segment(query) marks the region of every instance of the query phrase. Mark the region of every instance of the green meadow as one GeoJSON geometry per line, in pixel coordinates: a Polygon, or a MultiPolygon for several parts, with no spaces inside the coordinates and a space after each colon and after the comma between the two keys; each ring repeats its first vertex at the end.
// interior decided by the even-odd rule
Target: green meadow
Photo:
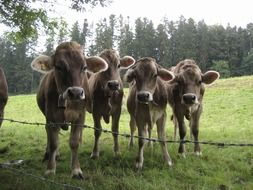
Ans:
{"type": "MultiPolygon", "coordinates": [[[[197,157],[193,152],[193,144],[186,144],[186,158],[179,157],[177,153],[178,143],[168,143],[168,150],[174,164],[170,169],[163,161],[161,149],[158,143],[154,143],[152,147],[146,146],[144,152],[144,166],[142,171],[137,172],[134,167],[134,163],[138,146],[136,138],[133,150],[128,150],[128,137],[119,137],[121,153],[120,157],[114,157],[112,149],[113,142],[111,134],[102,133],[100,140],[101,157],[96,160],[89,159],[93,146],[93,130],[86,128],[83,133],[83,141],[79,149],[79,160],[86,179],[81,181],[70,178],[70,149],[68,143],[69,131],[61,131],[60,138],[60,158],[57,162],[56,175],[46,178],[42,178],[46,168],[46,164],[42,160],[46,144],[46,133],[43,125],[27,125],[8,121],[4,121],[0,133],[0,163],[15,160],[24,160],[23,164],[10,166],[16,170],[0,168],[0,190],[29,190],[74,189],[78,188],[65,187],[48,181],[67,184],[85,189],[108,190],[137,190],[141,189],[150,190],[162,189],[171,190],[253,190],[253,147],[220,147],[209,145],[202,145],[202,157],[197,157]]],[[[239,78],[220,79],[211,86],[207,86],[203,103],[204,107],[200,122],[200,141],[208,141],[226,143],[253,143],[253,75],[239,78]]],[[[35,94],[27,95],[10,96],[5,111],[5,118],[10,118],[15,120],[31,122],[45,122],[44,117],[37,107],[35,94]]],[[[129,133],[129,116],[125,106],[125,100],[128,94],[126,90],[120,123],[120,133],[129,133]]],[[[166,127],[167,140],[173,140],[173,132],[174,128],[170,120],[171,110],[169,106],[166,127]]],[[[86,121],[87,125],[93,126],[92,117],[87,112],[86,121]]],[[[110,130],[110,125],[103,124],[104,128],[110,130]]],[[[156,128],[154,127],[152,135],[156,137],[156,128]]],[[[188,127],[187,139],[191,139],[188,127]]]]}

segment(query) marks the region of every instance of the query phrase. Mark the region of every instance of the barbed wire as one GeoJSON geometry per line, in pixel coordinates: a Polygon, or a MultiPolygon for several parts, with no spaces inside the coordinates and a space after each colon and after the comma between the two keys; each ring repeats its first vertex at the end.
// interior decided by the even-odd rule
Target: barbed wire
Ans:
{"type": "Polygon", "coordinates": [[[28,173],[27,171],[20,169],[18,169],[11,166],[16,164],[6,163],[0,163],[0,168],[5,169],[6,169],[11,172],[17,175],[20,174],[25,175],[23,176],[28,176],[41,181],[49,183],[56,186],[60,186],[64,188],[65,189],[71,189],[80,190],[84,190],[83,188],[76,186],[64,183],[57,182],[46,178],[42,176],[31,174],[33,173],[28,173]]]}
{"type": "Polygon", "coordinates": [[[0,118],[0,120],[12,122],[10,123],[17,123],[25,125],[34,125],[39,126],[43,125],[44,126],[48,125],[50,127],[57,127],[68,124],[69,125],[73,125],[80,126],[84,128],[92,129],[98,131],[100,131],[104,133],[107,133],[120,136],[127,138],[131,138],[132,137],[137,139],[141,139],[153,142],[176,143],[179,143],[184,144],[188,143],[193,144],[200,144],[216,146],[221,147],[253,147],[253,143],[232,143],[224,142],[204,141],[184,140],[163,140],[155,138],[152,138],[135,135],[131,136],[130,134],[124,133],[115,132],[113,131],[101,128],[96,128],[88,125],[82,124],[59,123],[50,123],[32,122],[22,121],[6,118],[0,118]]]}

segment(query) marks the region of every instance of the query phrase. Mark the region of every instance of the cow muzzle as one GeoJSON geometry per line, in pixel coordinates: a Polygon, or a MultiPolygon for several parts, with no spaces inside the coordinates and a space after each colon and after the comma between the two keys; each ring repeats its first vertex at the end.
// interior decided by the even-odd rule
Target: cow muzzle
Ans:
{"type": "Polygon", "coordinates": [[[120,90],[120,85],[118,80],[111,80],[107,82],[107,86],[109,90],[115,91],[116,90],[120,90]]]}
{"type": "Polygon", "coordinates": [[[65,101],[68,100],[81,100],[85,99],[85,93],[83,88],[79,87],[68,87],[60,96],[59,94],[58,103],[58,107],[65,107],[65,101]]]}
{"type": "Polygon", "coordinates": [[[142,91],[138,93],[137,94],[137,100],[142,103],[146,103],[147,104],[149,102],[153,101],[153,96],[150,92],[146,91],[142,91]]]}
{"type": "Polygon", "coordinates": [[[182,98],[182,102],[185,104],[190,106],[194,104],[198,104],[198,100],[196,94],[191,93],[187,93],[183,95],[182,98]]]}

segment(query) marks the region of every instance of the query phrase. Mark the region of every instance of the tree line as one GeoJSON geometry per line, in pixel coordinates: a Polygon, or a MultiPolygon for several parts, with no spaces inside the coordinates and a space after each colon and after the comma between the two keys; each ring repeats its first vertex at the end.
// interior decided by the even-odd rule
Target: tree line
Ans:
{"type": "MultiPolygon", "coordinates": [[[[188,58],[194,59],[198,64],[203,72],[210,69],[219,71],[222,78],[235,76],[250,75],[253,73],[253,23],[249,23],[245,28],[227,25],[226,27],[219,25],[208,25],[203,21],[196,22],[191,18],[187,19],[182,16],[176,21],[171,21],[165,17],[156,27],[153,21],[146,18],[137,18],[133,24],[130,23],[130,18],[123,18],[122,16],[110,15],[109,18],[105,18],[94,24],[85,19],[81,22],[75,22],[70,28],[64,20],[59,21],[59,27],[54,30],[49,30],[46,34],[46,41],[43,45],[45,51],[40,53],[51,55],[58,43],[68,40],[74,40],[81,44],[84,48],[87,55],[98,55],[103,49],[110,48],[117,49],[121,56],[128,55],[133,56],[136,60],[142,57],[152,57],[156,59],[159,64],[166,68],[170,68],[181,60],[188,58]]],[[[13,94],[30,93],[36,90],[40,80],[41,75],[31,70],[30,64],[34,57],[39,53],[36,50],[39,44],[39,35],[33,38],[19,43],[9,40],[7,35],[0,36],[0,66],[4,69],[7,79],[9,87],[9,92],[13,94]]]]}

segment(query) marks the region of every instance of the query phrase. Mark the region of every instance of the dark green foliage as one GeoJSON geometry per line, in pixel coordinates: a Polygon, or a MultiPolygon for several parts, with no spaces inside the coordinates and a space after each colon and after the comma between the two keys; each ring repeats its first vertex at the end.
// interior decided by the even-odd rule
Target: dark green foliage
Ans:
{"type": "MultiPolygon", "coordinates": [[[[219,71],[222,78],[246,75],[253,75],[253,23],[249,23],[246,28],[231,26],[224,27],[220,25],[215,25],[209,26],[202,20],[197,23],[191,18],[187,19],[181,16],[178,21],[170,21],[165,17],[158,26],[154,26],[153,22],[147,18],[137,18],[134,25],[130,25],[130,18],[124,19],[122,16],[110,15],[109,18],[105,18],[94,24],[90,24],[86,18],[82,23],[76,21],[69,31],[67,23],[62,18],[59,22],[61,23],[57,30],[47,30],[46,35],[46,42],[44,45],[45,50],[44,53],[48,55],[52,55],[56,46],[60,43],[66,40],[73,40],[78,42],[85,48],[85,54],[92,55],[97,55],[106,48],[118,49],[121,56],[130,55],[136,59],[147,56],[155,58],[159,64],[166,68],[176,65],[180,60],[188,58],[195,59],[203,72],[211,69],[219,71]]],[[[35,72],[31,72],[30,65],[32,59],[39,53],[34,50],[37,44],[37,40],[36,36],[30,41],[26,40],[20,44],[9,40],[5,33],[0,40],[0,65],[4,68],[8,81],[10,93],[28,93],[35,90],[39,83],[40,75],[35,72]]]]}
{"type": "MultiPolygon", "coordinates": [[[[50,5],[51,8],[49,10],[45,8],[33,8],[38,1],[32,0],[0,0],[0,22],[12,28],[12,32],[10,34],[11,39],[15,41],[20,42],[26,39],[30,39],[36,37],[38,34],[38,28],[42,28],[46,31],[50,30],[54,30],[58,26],[55,20],[49,18],[47,12],[56,9],[56,4],[57,6],[56,0],[41,0],[39,3],[50,5]]],[[[93,7],[99,5],[104,6],[110,3],[110,0],[72,0],[71,8],[77,10],[77,11],[84,10],[86,5],[90,5],[93,7]]]]}

